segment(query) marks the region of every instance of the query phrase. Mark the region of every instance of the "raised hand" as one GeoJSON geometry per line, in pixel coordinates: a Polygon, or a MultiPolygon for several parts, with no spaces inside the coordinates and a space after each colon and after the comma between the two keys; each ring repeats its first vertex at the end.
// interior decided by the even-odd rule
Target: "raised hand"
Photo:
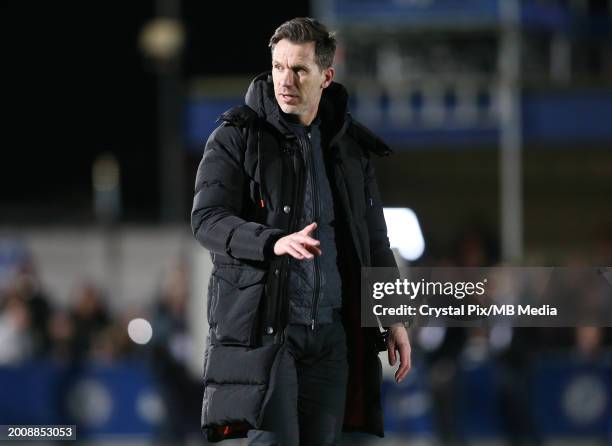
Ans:
{"type": "Polygon", "coordinates": [[[305,227],[301,230],[283,237],[277,240],[274,246],[274,254],[279,255],[283,255],[287,254],[298,260],[309,259],[313,259],[315,255],[321,255],[322,253],[319,247],[320,242],[314,238],[310,237],[310,233],[316,229],[318,223],[314,222],[305,227]]]}

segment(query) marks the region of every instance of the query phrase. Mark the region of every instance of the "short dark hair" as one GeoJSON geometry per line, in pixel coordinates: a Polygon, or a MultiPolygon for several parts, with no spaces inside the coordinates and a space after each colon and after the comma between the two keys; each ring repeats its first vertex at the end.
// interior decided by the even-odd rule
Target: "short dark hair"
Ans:
{"type": "Polygon", "coordinates": [[[315,42],[315,61],[320,69],[329,68],[333,62],[336,46],[335,34],[331,32],[321,23],[313,18],[305,17],[299,17],[290,20],[279,26],[275,31],[269,42],[269,46],[273,52],[276,44],[281,40],[286,39],[294,43],[302,43],[315,42]]]}

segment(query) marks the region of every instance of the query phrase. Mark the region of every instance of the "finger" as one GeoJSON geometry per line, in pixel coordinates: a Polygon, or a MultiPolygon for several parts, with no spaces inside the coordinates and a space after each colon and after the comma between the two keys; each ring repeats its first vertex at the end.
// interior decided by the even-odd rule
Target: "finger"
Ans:
{"type": "Polygon", "coordinates": [[[290,246],[298,252],[304,257],[308,259],[312,259],[313,255],[306,250],[302,245],[296,242],[292,242],[291,241],[290,246]]]}
{"type": "Polygon", "coordinates": [[[317,224],[318,223],[314,222],[305,227],[300,231],[298,232],[304,235],[308,235],[308,234],[313,231],[317,228],[317,224]]]}
{"type": "Polygon", "coordinates": [[[302,255],[307,258],[311,258],[313,257],[311,253],[300,243],[299,242],[291,241],[290,243],[291,247],[297,251],[302,255]]]}
{"type": "Polygon", "coordinates": [[[293,257],[300,260],[303,259],[303,256],[289,244],[286,247],[286,252],[293,257]]]}
{"type": "MultiPolygon", "coordinates": [[[[315,240],[316,244],[311,244],[308,240],[296,235],[297,236],[293,237],[290,241],[298,244],[309,252],[314,254],[319,255],[323,252],[321,250],[319,247],[320,243],[319,242],[315,240]]],[[[312,240],[314,239],[309,239],[312,240]]]]}
{"type": "Polygon", "coordinates": [[[389,340],[387,345],[388,357],[389,364],[390,366],[394,366],[396,362],[395,343],[393,340],[389,340]]]}
{"type": "Polygon", "coordinates": [[[400,361],[400,366],[396,372],[395,375],[396,382],[399,383],[404,379],[410,369],[410,365],[408,364],[402,364],[400,361]]]}
{"type": "Polygon", "coordinates": [[[300,242],[300,243],[309,245],[314,246],[318,246],[320,245],[320,241],[308,236],[304,235],[298,233],[294,235],[293,239],[300,242]]]}
{"type": "Polygon", "coordinates": [[[322,253],[321,249],[319,248],[318,247],[305,245],[304,247],[310,252],[315,255],[320,256],[322,253]]]}
{"type": "Polygon", "coordinates": [[[406,345],[402,345],[399,350],[400,360],[400,366],[397,371],[395,376],[398,383],[402,381],[405,377],[409,371],[411,367],[410,348],[406,345]]]}

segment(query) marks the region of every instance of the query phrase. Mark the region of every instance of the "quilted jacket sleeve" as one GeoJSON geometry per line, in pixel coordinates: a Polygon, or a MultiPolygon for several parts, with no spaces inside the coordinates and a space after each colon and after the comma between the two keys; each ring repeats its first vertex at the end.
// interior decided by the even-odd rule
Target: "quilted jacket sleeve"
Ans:
{"type": "Polygon", "coordinates": [[[203,156],[198,168],[195,187],[195,193],[191,215],[191,223],[193,234],[200,244],[212,252],[230,256],[236,259],[262,261],[271,255],[271,245],[285,232],[256,222],[247,221],[243,218],[244,200],[249,198],[244,195],[246,177],[243,166],[245,148],[242,130],[224,123],[211,134],[206,144],[203,156]]]}

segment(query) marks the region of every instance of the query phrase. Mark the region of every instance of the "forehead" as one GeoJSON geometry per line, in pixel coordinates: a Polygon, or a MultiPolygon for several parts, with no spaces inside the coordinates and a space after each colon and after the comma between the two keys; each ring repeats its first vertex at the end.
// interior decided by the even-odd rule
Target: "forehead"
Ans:
{"type": "Polygon", "coordinates": [[[282,39],[276,44],[272,53],[272,58],[273,62],[285,63],[292,65],[297,63],[306,64],[315,64],[315,42],[299,43],[292,42],[286,39],[282,39]]]}

